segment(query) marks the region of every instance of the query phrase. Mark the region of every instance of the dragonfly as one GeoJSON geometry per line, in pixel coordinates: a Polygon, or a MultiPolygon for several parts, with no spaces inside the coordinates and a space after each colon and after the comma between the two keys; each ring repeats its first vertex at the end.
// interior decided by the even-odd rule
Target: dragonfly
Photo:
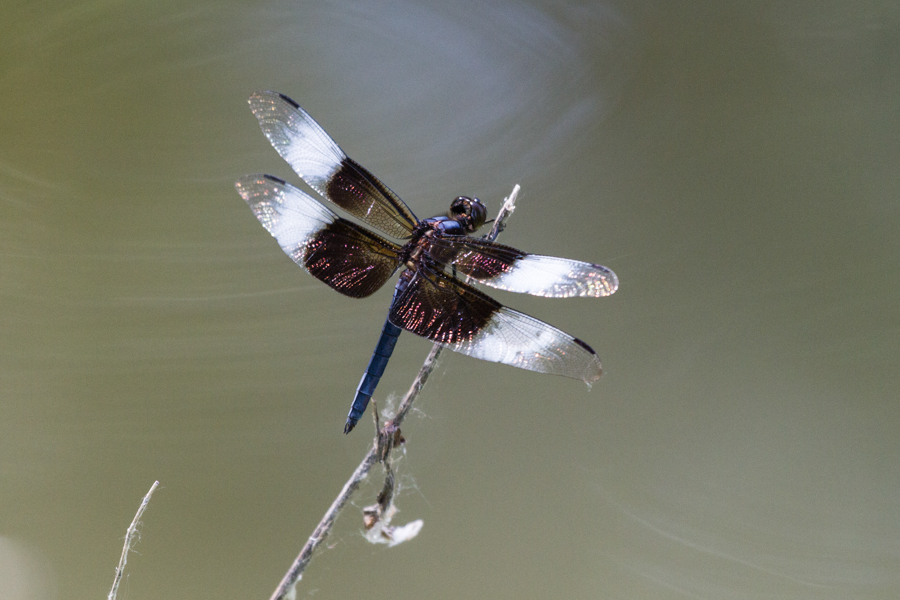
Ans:
{"type": "Polygon", "coordinates": [[[462,196],[453,199],[448,213],[420,220],[403,201],[380,180],[346,154],[315,120],[293,100],[277,92],[263,91],[252,94],[248,104],[269,142],[308,186],[324,199],[324,203],[280,178],[265,174],[245,175],[234,184],[238,192],[287,255],[310,274],[345,296],[364,299],[380,289],[396,272],[401,270],[380,338],[358,386],[343,431],[348,434],[362,417],[403,329],[468,356],[532,371],[569,377],[591,383],[603,373],[598,355],[588,344],[544,322],[504,306],[472,285],[469,281],[501,290],[552,298],[609,296],[619,288],[615,272],[599,264],[528,253],[471,235],[486,223],[487,209],[478,198],[462,196]],[[330,207],[334,205],[364,224],[339,216],[330,207]]]}

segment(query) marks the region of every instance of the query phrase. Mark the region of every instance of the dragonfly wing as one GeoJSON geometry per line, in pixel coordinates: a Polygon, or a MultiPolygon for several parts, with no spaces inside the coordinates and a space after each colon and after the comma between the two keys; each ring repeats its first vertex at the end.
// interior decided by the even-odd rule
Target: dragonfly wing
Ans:
{"type": "Polygon", "coordinates": [[[406,204],[384,184],[367,170],[346,155],[330,136],[296,102],[279,93],[266,91],[254,93],[249,100],[252,111],[259,121],[262,130],[273,146],[310,187],[349,213],[390,236],[402,239],[409,237],[418,221],[406,204]]]}
{"type": "Polygon", "coordinates": [[[452,265],[457,271],[491,287],[513,292],[553,298],[578,297],[598,297],[612,295],[618,287],[618,279],[614,272],[601,265],[574,260],[526,253],[511,247],[470,237],[456,236],[434,237],[431,243],[434,254],[452,265]]]}
{"type": "Polygon", "coordinates": [[[476,289],[441,272],[420,270],[412,278],[406,289],[393,304],[390,313],[391,322],[422,337],[444,344],[453,350],[478,359],[505,364],[532,371],[560,375],[591,382],[599,378],[602,371],[598,356],[587,344],[544,322],[504,306],[476,289]]]}
{"type": "Polygon", "coordinates": [[[345,295],[358,298],[369,296],[382,286],[393,273],[399,262],[399,247],[357,225],[338,216],[312,197],[284,181],[269,175],[251,175],[240,178],[235,188],[248,204],[262,224],[276,239],[285,253],[314,276],[345,295]]]}

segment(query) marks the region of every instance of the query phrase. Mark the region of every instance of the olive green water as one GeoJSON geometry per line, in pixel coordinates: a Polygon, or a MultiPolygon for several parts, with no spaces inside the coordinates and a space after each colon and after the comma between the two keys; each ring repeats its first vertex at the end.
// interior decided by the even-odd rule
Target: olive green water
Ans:
{"type": "MultiPolygon", "coordinates": [[[[445,354],[404,431],[397,523],[423,518],[420,537],[396,548],[371,547],[361,538],[359,508],[372,502],[379,485],[364,488],[297,589],[299,598],[715,598],[884,599],[900,596],[900,177],[900,9],[893,2],[501,2],[5,3],[0,10],[0,584],[2,598],[102,598],[110,588],[125,529],[152,481],[160,479],[120,599],[267,598],[371,441],[369,415],[349,437],[341,434],[345,414],[388,309],[390,286],[365,302],[342,298],[287,259],[232,188],[237,176],[261,171],[298,181],[263,136],[245,101],[255,89],[275,89],[300,102],[350,154],[398,192],[421,218],[442,212],[455,195],[477,195],[494,211],[515,183],[522,185],[519,207],[500,241],[526,250],[602,263],[618,272],[621,289],[608,299],[545,300],[491,292],[497,299],[579,336],[599,351],[607,374],[593,386],[445,354]]],[[[404,334],[376,397],[405,392],[431,344],[404,334]]]]}

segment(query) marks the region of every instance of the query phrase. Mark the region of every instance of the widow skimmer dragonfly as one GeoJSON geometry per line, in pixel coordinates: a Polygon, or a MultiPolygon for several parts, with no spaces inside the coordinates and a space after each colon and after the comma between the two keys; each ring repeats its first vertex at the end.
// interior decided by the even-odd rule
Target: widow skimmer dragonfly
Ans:
{"type": "Polygon", "coordinates": [[[524,253],[514,248],[468,236],[485,224],[487,209],[477,198],[456,197],[447,214],[419,220],[399,197],[361,165],[347,156],[324,130],[293,100],[277,92],[255,92],[248,101],[266,137],[299,176],[316,192],[362,222],[390,237],[405,241],[400,245],[340,216],[309,195],[277,177],[261,174],[244,176],[235,183],[237,191],[290,258],[333,289],[354,299],[370,296],[399,269],[403,267],[379,341],[359,385],[343,433],[349,433],[360,419],[381,377],[401,331],[405,329],[468,356],[539,372],[560,375],[591,382],[601,377],[601,362],[588,344],[534,318],[504,306],[458,278],[460,274],[493,288],[545,297],[609,296],[619,287],[616,275],[604,266],[579,261],[524,253]]]}

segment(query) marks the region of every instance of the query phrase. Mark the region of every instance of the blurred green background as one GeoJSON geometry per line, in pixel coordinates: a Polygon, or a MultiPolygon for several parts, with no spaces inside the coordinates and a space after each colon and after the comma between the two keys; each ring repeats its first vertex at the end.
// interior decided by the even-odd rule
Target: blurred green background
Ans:
{"type": "MultiPolygon", "coordinates": [[[[300,598],[718,598],[883,599],[900,597],[900,201],[900,4],[891,1],[613,2],[540,1],[163,2],[4,2],[0,14],[0,596],[6,599],[106,597],[127,526],[151,482],[160,479],[120,599],[267,598],[371,442],[369,415],[349,437],[341,434],[344,418],[387,311],[391,285],[364,302],[341,297],[302,271],[282,253],[232,187],[239,175],[266,172],[299,182],[262,135],[245,101],[256,89],[280,90],[304,106],[348,152],[401,195],[421,218],[442,212],[456,195],[477,195],[495,212],[515,183],[523,185],[518,210],[500,241],[529,251],[605,263],[622,279],[618,293],[607,299],[547,300],[491,291],[495,298],[583,338],[602,355],[606,375],[589,390],[580,382],[544,376],[446,353],[404,429],[398,523],[423,518],[420,537],[390,550],[362,539],[360,511],[378,492],[377,476],[364,488],[297,589],[300,598]]],[[[404,334],[376,396],[405,392],[431,344],[404,334]]]]}

